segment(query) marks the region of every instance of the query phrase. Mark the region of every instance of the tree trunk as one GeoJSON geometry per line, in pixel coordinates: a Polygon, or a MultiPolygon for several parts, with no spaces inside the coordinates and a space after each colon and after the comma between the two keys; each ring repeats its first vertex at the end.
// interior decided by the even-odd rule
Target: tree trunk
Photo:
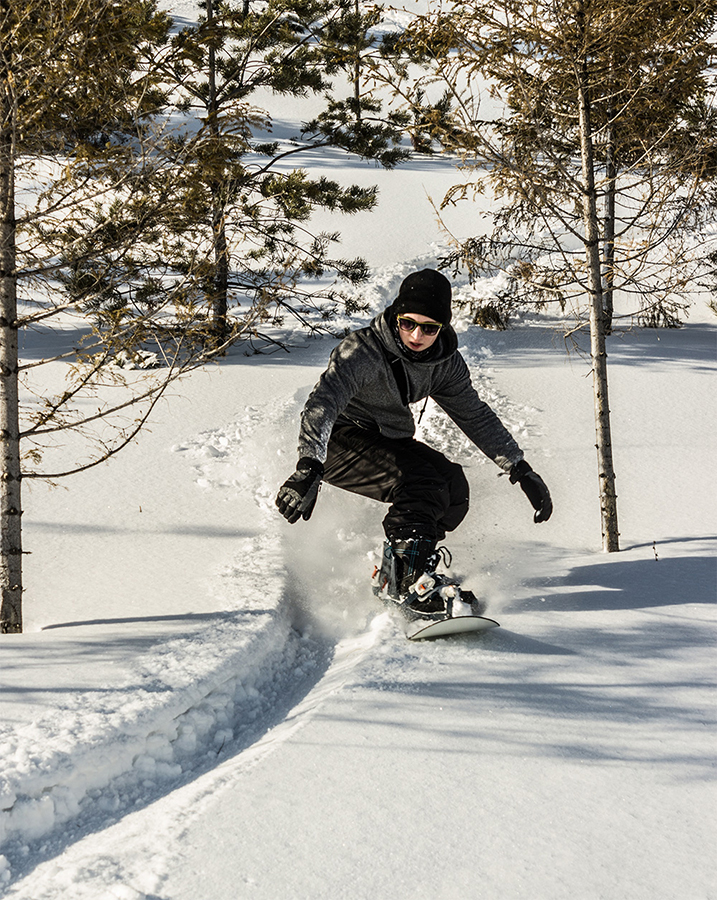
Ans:
{"type": "MultiPolygon", "coordinates": [[[[362,118],[360,102],[361,94],[361,54],[360,50],[361,44],[361,36],[357,31],[356,38],[356,50],[353,69],[353,90],[355,105],[355,112],[358,122],[362,118]]],[[[357,23],[359,22],[360,10],[359,0],[355,0],[354,9],[357,23]]]]}
{"type": "Polygon", "coordinates": [[[220,348],[228,338],[228,286],[229,274],[228,251],[224,218],[224,210],[219,198],[220,190],[217,186],[217,196],[215,196],[215,206],[212,223],[214,250],[214,266],[213,291],[211,301],[212,335],[214,348],[220,348]]]}
{"type": "MultiPolygon", "coordinates": [[[[607,190],[605,206],[603,246],[605,286],[604,290],[603,303],[604,330],[606,335],[611,335],[614,312],[615,219],[616,209],[616,191],[617,171],[615,161],[615,142],[614,125],[611,121],[608,127],[608,135],[606,153],[606,174],[607,190]]],[[[608,116],[612,119],[611,104],[608,110],[608,116]]]]}
{"type": "Polygon", "coordinates": [[[18,342],[16,277],[14,175],[14,101],[10,79],[9,60],[3,55],[0,61],[1,118],[0,125],[0,434],[2,453],[2,467],[0,471],[0,521],[1,527],[0,550],[0,633],[18,633],[22,631],[22,587],[21,480],[19,426],[18,365],[18,342]]]}
{"type": "Polygon", "coordinates": [[[594,155],[590,108],[589,82],[587,64],[583,63],[578,72],[579,117],[583,180],[583,206],[590,306],[590,328],[596,431],[596,444],[598,458],[603,551],[614,552],[619,550],[619,539],[615,474],[613,465],[608,391],[607,358],[605,335],[597,202],[595,183],[594,155]]]}
{"type": "MultiPolygon", "coordinates": [[[[607,79],[607,92],[608,96],[606,112],[607,117],[605,150],[606,188],[605,208],[603,224],[603,258],[604,286],[603,305],[604,329],[606,336],[612,333],[614,309],[615,255],[615,227],[617,180],[616,147],[616,119],[614,99],[615,83],[615,61],[610,58],[607,79]]],[[[610,21],[615,21],[611,14],[610,21]]]]}
{"type": "MultiPolygon", "coordinates": [[[[212,222],[214,269],[212,281],[212,292],[210,300],[212,343],[215,348],[222,346],[228,337],[228,326],[227,322],[229,266],[223,195],[224,186],[220,179],[210,185],[213,207],[212,222]]],[[[218,118],[217,76],[216,55],[212,35],[208,55],[208,96],[207,105],[209,130],[212,141],[217,143],[221,140],[218,118]]],[[[214,22],[213,0],[206,0],[207,23],[211,27],[214,22]]]]}

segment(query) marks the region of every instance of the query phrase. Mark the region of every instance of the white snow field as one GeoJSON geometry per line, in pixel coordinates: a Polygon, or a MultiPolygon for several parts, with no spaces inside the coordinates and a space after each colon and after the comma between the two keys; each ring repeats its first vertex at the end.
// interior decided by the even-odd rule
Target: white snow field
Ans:
{"type": "MultiPolygon", "coordinates": [[[[369,579],[382,539],[381,506],[324,486],[312,520],[289,527],[272,506],[277,487],[293,471],[299,411],[336,341],[282,332],[292,351],[247,356],[244,346],[178,385],[138,441],[107,465],[52,486],[31,483],[25,494],[25,633],[0,640],[0,895],[17,900],[423,900],[709,900],[717,897],[714,695],[717,580],[717,497],[715,492],[717,320],[700,299],[682,330],[617,330],[608,347],[622,552],[601,553],[589,358],[566,352],[557,320],[526,318],[508,332],[483,331],[458,317],[456,327],[479,393],[495,408],[551,489],[556,509],[550,522],[536,527],[528,501],[433,408],[420,424],[423,438],[465,465],[474,500],[467,520],[447,541],[457,571],[502,625],[489,633],[411,644],[371,595],[369,579]]],[[[332,154],[315,165],[341,169],[342,180],[381,184],[378,211],[331,223],[345,234],[341,252],[368,257],[370,314],[340,323],[359,328],[391,301],[406,273],[436,262],[446,244],[431,207],[455,177],[449,161],[424,160],[387,173],[332,154]]],[[[452,224],[469,234],[477,210],[457,209],[452,224]]],[[[30,357],[57,336],[37,334],[23,350],[30,357]]],[[[65,374],[58,363],[46,376],[48,389],[65,374]]],[[[471,290],[458,276],[456,296],[471,290]]]]}

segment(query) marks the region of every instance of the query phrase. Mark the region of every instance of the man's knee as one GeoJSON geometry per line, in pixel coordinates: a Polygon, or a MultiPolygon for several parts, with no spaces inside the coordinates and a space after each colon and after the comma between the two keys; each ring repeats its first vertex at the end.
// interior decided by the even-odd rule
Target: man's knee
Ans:
{"type": "Polygon", "coordinates": [[[467,503],[470,491],[469,485],[462,466],[456,463],[452,463],[452,470],[450,480],[450,490],[453,497],[458,498],[465,498],[467,503]]]}
{"type": "Polygon", "coordinates": [[[445,531],[453,531],[463,520],[468,513],[470,500],[470,488],[463,469],[460,465],[453,463],[447,485],[448,496],[445,512],[442,523],[445,531]]]}

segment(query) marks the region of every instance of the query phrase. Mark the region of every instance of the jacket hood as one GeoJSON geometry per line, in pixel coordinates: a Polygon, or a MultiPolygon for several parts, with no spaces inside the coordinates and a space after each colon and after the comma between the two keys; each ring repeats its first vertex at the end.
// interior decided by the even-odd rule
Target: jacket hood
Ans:
{"type": "Polygon", "coordinates": [[[435,365],[451,357],[458,350],[458,340],[455,331],[451,325],[444,325],[441,329],[437,340],[431,348],[434,352],[430,353],[423,359],[413,357],[409,358],[404,352],[395,337],[391,326],[390,311],[387,309],[374,318],[369,325],[390,354],[417,365],[435,365]]]}

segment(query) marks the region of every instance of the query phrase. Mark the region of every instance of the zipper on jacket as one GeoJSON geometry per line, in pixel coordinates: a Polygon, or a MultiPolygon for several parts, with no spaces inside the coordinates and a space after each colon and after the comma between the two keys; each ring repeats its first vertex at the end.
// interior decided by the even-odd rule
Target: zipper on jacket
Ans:
{"type": "Polygon", "coordinates": [[[394,376],[403,405],[408,407],[409,403],[407,376],[402,361],[399,357],[389,357],[389,364],[394,376]]]}

